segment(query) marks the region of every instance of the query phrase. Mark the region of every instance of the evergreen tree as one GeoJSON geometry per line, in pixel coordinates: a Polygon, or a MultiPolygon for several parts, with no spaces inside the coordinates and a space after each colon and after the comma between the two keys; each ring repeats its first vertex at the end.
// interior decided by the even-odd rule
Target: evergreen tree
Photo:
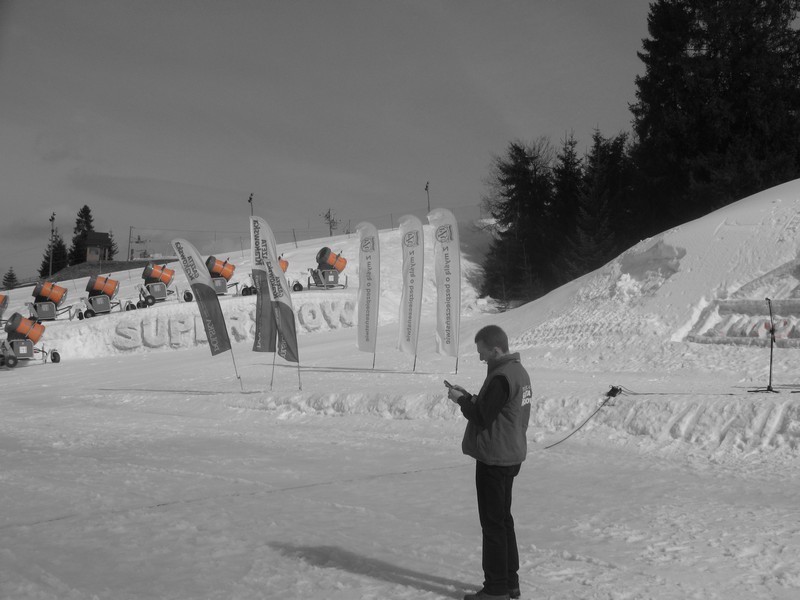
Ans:
{"type": "Polygon", "coordinates": [[[645,237],[642,233],[636,211],[638,199],[634,190],[634,168],[630,153],[627,133],[621,133],[611,138],[604,138],[597,130],[593,136],[592,154],[597,155],[594,159],[597,163],[596,168],[601,171],[599,183],[607,194],[609,226],[614,235],[615,242],[610,251],[614,254],[626,250],[629,246],[645,237]]]}
{"type": "Polygon", "coordinates": [[[554,207],[559,233],[564,243],[558,245],[559,255],[556,260],[559,271],[558,283],[563,284],[578,275],[569,261],[570,255],[569,241],[575,238],[577,234],[577,217],[583,185],[583,162],[579,157],[576,149],[577,141],[572,133],[563,140],[561,149],[556,158],[556,163],[553,169],[554,187],[554,207]]]}
{"type": "Polygon", "coordinates": [[[54,274],[68,266],[68,252],[64,240],[56,229],[53,238],[52,247],[49,243],[44,255],[38,273],[41,278],[45,278],[50,276],[51,270],[50,254],[52,249],[52,273],[54,274]]]}
{"type": "Polygon", "coordinates": [[[13,268],[14,267],[10,267],[6,273],[3,278],[2,283],[4,289],[9,290],[15,288],[18,284],[18,280],[13,268]]]}
{"type": "Polygon", "coordinates": [[[545,137],[531,144],[517,141],[510,143],[506,157],[495,157],[487,182],[488,192],[483,201],[494,221],[493,230],[494,236],[484,267],[486,276],[482,292],[493,297],[514,300],[532,300],[552,288],[557,278],[554,245],[558,234],[553,230],[556,222],[553,200],[553,148],[545,137]]]}
{"type": "Polygon", "coordinates": [[[568,253],[567,262],[574,277],[580,276],[601,266],[613,257],[616,248],[614,231],[611,222],[611,198],[616,194],[619,140],[607,140],[596,130],[593,136],[593,144],[586,158],[586,164],[577,211],[575,233],[568,241],[568,253]]]}
{"type": "Polygon", "coordinates": [[[114,260],[119,251],[118,246],[114,238],[112,229],[109,232],[110,247],[108,253],[108,260],[114,260]]]}
{"type": "Polygon", "coordinates": [[[73,231],[74,235],[72,239],[72,244],[69,250],[68,259],[70,265],[80,264],[86,261],[86,239],[89,231],[94,231],[93,220],[91,213],[91,209],[85,204],[78,212],[75,227],[73,231]]]}
{"type": "Polygon", "coordinates": [[[636,78],[637,102],[631,106],[637,139],[634,154],[641,175],[639,195],[647,202],[643,206],[646,226],[650,233],[697,216],[762,189],[796,177],[800,174],[800,36],[796,24],[800,0],[761,0],[749,2],[738,0],[655,0],[651,5],[648,20],[648,36],[639,55],[645,66],[645,74],[636,78]]]}

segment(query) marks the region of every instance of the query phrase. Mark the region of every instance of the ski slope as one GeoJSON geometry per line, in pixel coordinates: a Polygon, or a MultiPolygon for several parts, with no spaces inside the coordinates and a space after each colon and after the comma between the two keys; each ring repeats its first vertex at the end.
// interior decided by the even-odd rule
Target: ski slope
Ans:
{"type": "MultiPolygon", "coordinates": [[[[459,452],[463,421],[444,393],[443,377],[475,390],[485,374],[470,340],[488,322],[503,325],[532,374],[535,387],[528,458],[515,485],[515,515],[522,560],[522,598],[646,599],[794,599],[800,592],[800,521],[796,502],[800,448],[796,365],[800,356],[800,268],[796,236],[800,223],[800,180],[773,188],[637,244],[603,267],[527,305],[502,313],[475,292],[485,240],[462,224],[463,273],[461,349],[457,375],[453,359],[435,355],[432,255],[428,253],[418,362],[395,349],[400,288],[398,231],[381,231],[382,287],[376,368],[371,354],[357,352],[352,324],[358,274],[357,238],[344,236],[278,248],[290,264],[287,276],[304,282],[319,248],[326,245],[347,258],[348,289],[293,293],[300,335],[301,368],[251,351],[254,298],[230,294],[220,299],[230,329],[239,381],[229,353],[212,358],[195,324],[196,306],[172,299],[153,308],[48,324],[42,344],[60,350],[61,364],[31,363],[0,372],[0,446],[3,507],[0,513],[0,598],[295,598],[376,599],[459,598],[480,585],[480,538],[473,489],[473,464],[459,452]],[[749,392],[768,385],[770,351],[768,297],[777,331],[772,374],[776,394],[749,392]],[[579,432],[551,449],[593,413],[612,384],[623,390],[579,432]]],[[[120,298],[135,297],[140,271],[113,274],[121,283],[120,298]]],[[[242,250],[225,255],[237,266],[233,280],[247,283],[249,256],[242,250]]],[[[30,289],[12,291],[7,316],[30,300],[30,289]]],[[[87,280],[69,282],[70,302],[81,296],[87,280]]]]}

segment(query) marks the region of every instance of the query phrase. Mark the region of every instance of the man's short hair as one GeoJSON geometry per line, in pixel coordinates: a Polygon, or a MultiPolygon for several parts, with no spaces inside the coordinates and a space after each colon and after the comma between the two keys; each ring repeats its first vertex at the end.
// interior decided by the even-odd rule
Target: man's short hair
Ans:
{"type": "Polygon", "coordinates": [[[496,325],[488,325],[479,330],[475,336],[475,343],[482,342],[487,346],[491,348],[497,347],[505,353],[509,352],[508,336],[503,329],[496,325]]]}

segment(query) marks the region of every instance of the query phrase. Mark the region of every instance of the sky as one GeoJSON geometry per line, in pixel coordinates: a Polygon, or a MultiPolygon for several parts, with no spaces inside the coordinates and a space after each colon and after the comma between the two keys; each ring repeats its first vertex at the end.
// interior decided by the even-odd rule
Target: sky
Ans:
{"type": "Polygon", "coordinates": [[[13,267],[19,279],[35,276],[48,243],[52,212],[59,232],[69,246],[78,209],[90,206],[96,231],[112,231],[122,259],[129,250],[163,252],[172,237],[186,237],[206,253],[247,243],[248,198],[253,194],[253,210],[269,221],[280,242],[319,237],[327,228],[321,215],[330,208],[341,222],[339,232],[365,219],[384,229],[408,212],[424,215],[429,204],[477,214],[492,158],[502,155],[510,142],[547,136],[556,144],[572,131],[584,152],[595,128],[607,136],[630,130],[635,76],[643,71],[637,53],[646,34],[648,3],[641,0],[477,1],[254,1],[0,0],[0,274],[13,267]]]}

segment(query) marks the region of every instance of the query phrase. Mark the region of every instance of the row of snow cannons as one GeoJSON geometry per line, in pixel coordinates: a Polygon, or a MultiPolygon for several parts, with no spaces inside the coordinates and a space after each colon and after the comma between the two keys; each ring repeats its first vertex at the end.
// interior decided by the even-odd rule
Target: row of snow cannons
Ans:
{"type": "MultiPolygon", "coordinates": [[[[26,303],[32,318],[39,322],[55,320],[63,315],[80,320],[110,313],[114,310],[125,311],[148,308],[172,298],[181,298],[187,303],[193,300],[193,293],[187,289],[181,294],[179,290],[169,289],[174,279],[175,271],[163,265],[151,263],[145,266],[142,275],[143,283],[135,286],[139,297],[135,300],[116,299],[120,286],[119,281],[103,275],[94,275],[90,277],[85,289],[88,295],[74,304],[64,305],[69,292],[66,288],[48,281],[37,284],[32,293],[35,301],[26,303]]],[[[207,261],[207,267],[212,277],[217,295],[225,295],[230,287],[234,287],[238,290],[239,283],[228,284],[236,267],[232,264],[210,256],[207,261]]]]}
{"type": "MultiPolygon", "coordinates": [[[[60,355],[56,349],[47,350],[35,347],[46,331],[42,321],[53,321],[65,315],[70,319],[83,320],[110,313],[114,310],[127,311],[147,308],[166,301],[171,297],[179,298],[188,303],[194,299],[191,291],[187,289],[181,294],[179,290],[170,288],[174,280],[175,271],[160,264],[151,263],[145,266],[141,276],[144,281],[136,286],[138,297],[137,301],[116,299],[121,283],[107,276],[95,275],[90,277],[86,287],[87,296],[72,304],[65,304],[68,296],[68,289],[49,281],[37,283],[32,292],[34,301],[25,303],[31,315],[27,318],[16,312],[7,320],[3,320],[2,316],[8,305],[8,296],[0,293],[0,323],[8,335],[6,341],[0,341],[0,366],[13,368],[22,360],[29,360],[39,353],[45,362],[49,359],[54,363],[60,362],[60,355]]],[[[347,264],[346,259],[324,246],[316,255],[317,268],[309,268],[307,288],[335,289],[347,287],[347,275],[343,280],[339,277],[347,264]]],[[[227,260],[223,261],[209,255],[206,265],[218,296],[225,295],[232,288],[243,296],[256,295],[257,289],[253,286],[230,281],[235,271],[235,266],[227,260]]],[[[282,271],[287,272],[289,264],[281,255],[278,262],[282,271]]],[[[292,290],[298,292],[304,289],[302,283],[294,280],[292,290]]]]}
{"type": "Polygon", "coordinates": [[[36,320],[24,317],[19,313],[14,312],[8,320],[1,319],[8,305],[8,296],[0,293],[0,323],[7,335],[6,340],[0,341],[0,367],[15,368],[21,360],[28,361],[34,358],[38,353],[46,363],[48,358],[54,363],[60,362],[60,355],[56,349],[47,350],[43,347],[37,349],[36,344],[40,341],[46,328],[36,320]]]}

